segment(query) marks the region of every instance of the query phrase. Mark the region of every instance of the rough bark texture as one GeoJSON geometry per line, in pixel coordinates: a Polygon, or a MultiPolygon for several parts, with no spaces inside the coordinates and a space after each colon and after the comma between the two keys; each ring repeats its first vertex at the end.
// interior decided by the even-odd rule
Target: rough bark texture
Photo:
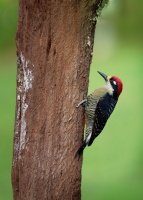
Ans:
{"type": "Polygon", "coordinates": [[[95,12],[99,7],[101,1],[77,0],[61,0],[57,1],[53,0],[20,0],[19,5],[19,20],[16,38],[17,50],[17,93],[16,116],[14,140],[14,150],[12,176],[13,191],[15,200],[55,200],[60,199],[68,200],[72,199],[79,200],[81,197],[80,191],[81,179],[81,168],[82,160],[74,159],[75,154],[81,144],[83,137],[83,129],[84,125],[83,108],[77,109],[76,106],[83,97],[83,93],[87,92],[89,71],[92,54],[95,26],[96,22],[95,17],[95,12]]]}

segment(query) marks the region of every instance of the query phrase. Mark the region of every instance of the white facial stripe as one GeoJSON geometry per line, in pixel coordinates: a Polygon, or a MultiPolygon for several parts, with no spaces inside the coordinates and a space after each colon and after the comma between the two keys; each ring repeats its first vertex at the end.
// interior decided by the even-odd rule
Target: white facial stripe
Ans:
{"type": "Polygon", "coordinates": [[[116,81],[113,81],[113,84],[116,85],[117,84],[116,81]]]}
{"type": "Polygon", "coordinates": [[[106,84],[106,86],[108,90],[110,95],[113,95],[113,89],[110,83],[110,81],[107,81],[106,84]]]}

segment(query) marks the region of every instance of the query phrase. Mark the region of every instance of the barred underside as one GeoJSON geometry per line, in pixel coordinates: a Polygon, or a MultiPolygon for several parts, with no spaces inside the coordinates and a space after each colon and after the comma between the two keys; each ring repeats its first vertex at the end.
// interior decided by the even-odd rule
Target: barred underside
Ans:
{"type": "Polygon", "coordinates": [[[87,125],[90,125],[93,121],[94,123],[95,110],[98,102],[98,98],[96,99],[92,94],[88,96],[87,99],[87,106],[85,108],[85,112],[87,123],[87,125]]]}
{"type": "Polygon", "coordinates": [[[86,105],[85,110],[86,126],[86,144],[87,142],[87,145],[90,140],[92,132],[94,122],[95,110],[98,102],[98,98],[97,100],[93,95],[94,94],[90,94],[87,98],[87,107],[86,105]]]}
{"type": "Polygon", "coordinates": [[[97,89],[91,94],[87,97],[87,103],[85,107],[86,128],[86,140],[85,138],[86,143],[90,146],[95,138],[100,134],[104,127],[109,117],[113,111],[117,102],[111,94],[110,95],[109,87],[106,86],[99,89],[97,89]]]}
{"type": "Polygon", "coordinates": [[[106,123],[113,111],[116,105],[117,101],[118,100],[115,100],[113,96],[109,95],[109,93],[107,93],[102,100],[99,101],[96,108],[95,113],[93,125],[92,130],[92,132],[89,143],[87,144],[90,146],[96,137],[101,133],[103,129],[106,124],[106,123]]]}

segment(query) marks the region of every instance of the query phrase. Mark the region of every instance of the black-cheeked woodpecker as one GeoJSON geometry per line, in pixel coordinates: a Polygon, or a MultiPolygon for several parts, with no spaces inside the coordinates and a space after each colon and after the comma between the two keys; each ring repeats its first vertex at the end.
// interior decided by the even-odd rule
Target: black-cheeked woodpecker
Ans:
{"type": "Polygon", "coordinates": [[[78,150],[76,154],[80,159],[80,156],[83,152],[84,148],[88,145],[89,146],[93,143],[94,139],[101,133],[107,121],[114,109],[117,103],[120,94],[121,94],[123,87],[122,81],[117,77],[115,76],[108,76],[103,73],[98,71],[99,74],[105,79],[106,85],[97,89],[91,94],[82,100],[77,106],[78,107],[82,104],[85,108],[85,114],[86,130],[86,134],[84,142],[78,150]]]}

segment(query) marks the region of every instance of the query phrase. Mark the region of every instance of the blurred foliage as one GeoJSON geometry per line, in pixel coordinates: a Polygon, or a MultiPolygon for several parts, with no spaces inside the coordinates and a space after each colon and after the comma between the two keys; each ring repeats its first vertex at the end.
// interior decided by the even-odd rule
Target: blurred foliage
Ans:
{"type": "Polygon", "coordinates": [[[0,32],[0,52],[4,50],[7,50],[7,48],[13,48],[11,47],[15,46],[15,36],[17,23],[18,17],[18,1],[16,0],[0,0],[0,27],[1,31],[0,32]]]}
{"type": "Polygon", "coordinates": [[[120,9],[118,13],[118,30],[122,36],[122,37],[126,37],[126,38],[135,40],[139,42],[142,41],[143,43],[143,36],[142,38],[143,33],[143,29],[141,24],[143,19],[143,14],[142,10],[143,2],[142,0],[138,0],[138,2],[137,2],[133,0],[118,0],[120,3],[120,9]]]}
{"type": "MultiPolygon", "coordinates": [[[[123,80],[124,86],[123,92],[120,97],[116,108],[108,122],[102,134],[98,137],[90,148],[86,148],[84,154],[82,180],[82,200],[118,200],[122,199],[139,200],[143,199],[143,160],[142,155],[143,151],[143,147],[142,143],[143,139],[141,122],[142,124],[142,111],[140,106],[143,98],[141,91],[142,82],[143,64],[142,49],[143,33],[142,22],[143,14],[142,9],[143,1],[125,0],[110,0],[109,4],[104,10],[98,22],[95,38],[94,54],[90,72],[89,93],[98,87],[104,84],[103,79],[95,72],[99,70],[109,75],[117,75],[123,80]]],[[[1,29],[0,34],[0,90],[1,94],[0,103],[1,116],[0,125],[0,144],[1,148],[0,155],[0,199],[5,200],[12,200],[11,174],[12,160],[12,148],[14,127],[16,92],[16,66],[15,37],[18,14],[18,2],[15,0],[0,0],[0,25],[1,29]]]]}
{"type": "Polygon", "coordinates": [[[15,109],[15,105],[16,79],[16,71],[14,67],[14,63],[11,64],[10,63],[3,65],[0,69],[0,86],[1,84],[0,91],[1,96],[0,101],[0,109],[1,113],[0,128],[0,149],[1,147],[0,156],[0,199],[3,200],[12,200],[12,196],[11,177],[12,157],[13,136],[14,128],[15,109]]]}

